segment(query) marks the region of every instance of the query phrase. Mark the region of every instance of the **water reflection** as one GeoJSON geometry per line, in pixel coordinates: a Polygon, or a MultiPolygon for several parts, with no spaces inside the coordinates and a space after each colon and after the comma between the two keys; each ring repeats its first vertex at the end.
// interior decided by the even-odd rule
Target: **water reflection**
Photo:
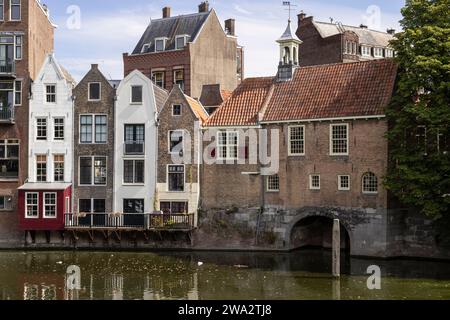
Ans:
{"type": "Polygon", "coordinates": [[[377,299],[450,299],[450,263],[399,260],[395,261],[376,261],[345,258],[343,264],[344,277],[337,281],[330,276],[331,252],[317,250],[309,250],[287,254],[263,253],[213,253],[209,252],[193,253],[184,252],[174,253],[106,253],[84,252],[0,252],[0,299],[37,300],[124,300],[142,299],[147,300],[180,299],[202,300],[207,299],[377,299]],[[382,270],[382,290],[368,290],[366,270],[372,264],[378,264],[382,270]],[[74,266],[79,266],[79,278],[72,271],[74,266]]]}

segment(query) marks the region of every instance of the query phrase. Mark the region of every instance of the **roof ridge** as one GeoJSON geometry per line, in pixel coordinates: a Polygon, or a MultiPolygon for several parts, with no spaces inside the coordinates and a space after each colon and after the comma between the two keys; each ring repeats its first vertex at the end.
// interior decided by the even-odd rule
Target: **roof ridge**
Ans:
{"type": "Polygon", "coordinates": [[[194,16],[201,15],[207,15],[211,13],[211,10],[207,12],[200,12],[188,14],[183,14],[169,17],[165,18],[152,19],[150,23],[151,25],[151,23],[156,21],[156,22],[164,20],[176,19],[181,18],[194,16]]]}
{"type": "MultiPolygon", "coordinates": [[[[361,28],[357,26],[352,25],[348,25],[342,24],[343,27],[347,27],[356,28],[356,29],[369,31],[376,32],[389,35],[389,33],[379,30],[372,29],[366,28],[361,28]]],[[[323,24],[332,25],[337,27],[338,26],[334,23],[327,22],[321,21],[314,21],[315,23],[319,23],[323,24]]]]}
{"type": "Polygon", "coordinates": [[[368,60],[364,61],[360,61],[346,62],[347,63],[341,62],[333,63],[316,65],[302,66],[296,69],[299,70],[314,68],[323,68],[338,65],[347,65],[362,64],[379,63],[389,61],[394,61],[394,59],[392,58],[381,58],[383,59],[368,60]]]}

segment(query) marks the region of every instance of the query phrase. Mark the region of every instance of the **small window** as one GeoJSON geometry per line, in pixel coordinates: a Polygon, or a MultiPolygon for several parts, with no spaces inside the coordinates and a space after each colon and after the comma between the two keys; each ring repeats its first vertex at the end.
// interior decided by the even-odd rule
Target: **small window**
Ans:
{"type": "Polygon", "coordinates": [[[172,115],[175,116],[181,116],[182,114],[182,106],[178,104],[177,105],[173,105],[172,108],[172,115]]]}
{"type": "Polygon", "coordinates": [[[124,160],[124,183],[127,184],[144,184],[144,176],[145,168],[145,161],[143,160],[124,160]]]}
{"type": "Polygon", "coordinates": [[[93,125],[93,116],[91,115],[81,115],[80,118],[80,143],[92,143],[93,125]]]}
{"type": "Polygon", "coordinates": [[[144,214],[145,209],[144,204],[144,199],[124,199],[123,202],[123,210],[125,214],[144,214]]]}
{"type": "Polygon", "coordinates": [[[70,213],[72,212],[71,207],[71,198],[69,197],[65,197],[65,208],[64,213],[70,213]]]}
{"type": "Polygon", "coordinates": [[[56,218],[57,214],[57,194],[55,193],[44,193],[44,218],[56,218]]]}
{"type": "Polygon", "coordinates": [[[94,185],[106,185],[107,179],[107,158],[105,157],[94,157],[94,185]]]}
{"type": "Polygon", "coordinates": [[[56,103],[56,85],[52,84],[48,85],[46,85],[46,103],[52,103],[52,104],[56,103]]]}
{"type": "Polygon", "coordinates": [[[37,140],[43,141],[47,140],[47,119],[45,118],[37,118],[36,121],[37,134],[36,137],[37,140]]]}
{"type": "Polygon", "coordinates": [[[364,194],[377,194],[378,192],[378,180],[377,176],[373,173],[369,172],[363,175],[362,184],[363,190],[362,190],[364,194]]]}
{"type": "Polygon", "coordinates": [[[105,115],[96,115],[95,118],[95,143],[107,143],[107,116],[105,115]]]}
{"type": "Polygon", "coordinates": [[[278,175],[274,175],[272,176],[268,176],[267,179],[267,191],[270,192],[279,192],[280,188],[280,182],[279,177],[278,175]]]}
{"type": "Polygon", "coordinates": [[[294,127],[289,127],[289,155],[292,156],[304,155],[305,153],[305,127],[303,126],[292,126],[294,127]]]}
{"type": "Polygon", "coordinates": [[[338,190],[341,191],[349,191],[350,189],[350,176],[348,175],[339,175],[338,178],[338,190]]]}
{"type": "Polygon", "coordinates": [[[184,91],[184,70],[182,69],[178,69],[174,71],[174,84],[178,85],[180,88],[180,89],[184,91]]]}
{"type": "Polygon", "coordinates": [[[20,21],[21,19],[21,0],[10,0],[10,20],[13,21],[20,21]]]}
{"type": "Polygon", "coordinates": [[[175,130],[173,131],[169,131],[169,153],[172,154],[181,154],[183,151],[183,140],[184,132],[181,130],[175,130]]]}
{"type": "Polygon", "coordinates": [[[21,60],[22,58],[22,53],[23,41],[23,37],[20,35],[16,35],[15,40],[16,41],[15,58],[17,60],[21,60]]]}
{"type": "Polygon", "coordinates": [[[64,174],[65,161],[65,156],[62,154],[58,155],[54,155],[54,181],[57,182],[63,182],[65,181],[64,174]]]}
{"type": "Polygon", "coordinates": [[[17,179],[19,176],[19,140],[0,140],[0,179],[4,180],[17,179]]]}
{"type": "Polygon", "coordinates": [[[185,47],[186,43],[186,36],[177,36],[176,39],[176,49],[179,50],[183,49],[185,47]]]}
{"type": "Polygon", "coordinates": [[[165,50],[165,39],[156,39],[155,42],[155,50],[156,52],[160,52],[165,50]]]}
{"type": "Polygon", "coordinates": [[[22,81],[15,81],[15,102],[14,102],[16,106],[18,106],[22,105],[22,81]]]}
{"type": "Polygon", "coordinates": [[[143,87],[141,86],[131,86],[131,103],[134,104],[142,104],[143,100],[143,87]]]}
{"type": "Polygon", "coordinates": [[[64,141],[65,135],[64,122],[64,118],[54,118],[54,140],[59,141],[64,141]]]}
{"type": "Polygon", "coordinates": [[[28,218],[38,218],[39,216],[39,211],[38,204],[39,194],[37,193],[26,193],[25,198],[25,202],[26,208],[25,217],[28,218]]]}
{"type": "Polygon", "coordinates": [[[349,152],[348,147],[349,138],[348,140],[348,124],[341,124],[337,125],[333,123],[330,128],[331,141],[330,152],[332,156],[348,155],[349,152]]]}
{"type": "Polygon", "coordinates": [[[165,78],[165,72],[163,71],[159,71],[157,72],[153,72],[152,75],[152,80],[154,83],[156,85],[162,88],[164,88],[165,78]]]}
{"type": "Polygon", "coordinates": [[[12,208],[12,200],[11,196],[0,195],[0,211],[10,211],[12,208]]]}
{"type": "Polygon", "coordinates": [[[36,158],[36,178],[37,182],[47,182],[47,156],[45,155],[37,155],[36,158]]]}
{"type": "Polygon", "coordinates": [[[374,48],[374,56],[378,58],[382,58],[383,56],[383,48],[374,48]]]}
{"type": "Polygon", "coordinates": [[[310,176],[310,189],[313,190],[321,190],[320,175],[315,174],[310,176]]]}
{"type": "Polygon", "coordinates": [[[369,57],[371,56],[371,47],[365,46],[361,46],[361,52],[362,56],[369,57]]]}
{"type": "Polygon", "coordinates": [[[146,44],[144,44],[142,48],[141,53],[145,53],[149,51],[150,47],[150,44],[148,43],[146,44]]]}
{"type": "Polygon", "coordinates": [[[185,181],[184,174],[184,166],[182,165],[169,165],[168,168],[168,191],[171,192],[183,192],[184,190],[184,185],[185,181]]]}
{"type": "Polygon", "coordinates": [[[4,21],[4,8],[5,10],[4,4],[4,0],[0,0],[0,21],[4,21]]]}
{"type": "Polygon", "coordinates": [[[238,132],[234,131],[223,131],[218,133],[217,143],[218,153],[218,160],[238,160],[238,144],[239,146],[238,132]]]}
{"type": "Polygon", "coordinates": [[[99,82],[95,82],[93,83],[89,83],[88,86],[88,91],[89,101],[97,101],[101,100],[101,85],[99,82]]]}
{"type": "Polygon", "coordinates": [[[385,54],[387,58],[391,58],[394,57],[394,51],[391,49],[385,49],[385,54]]]}

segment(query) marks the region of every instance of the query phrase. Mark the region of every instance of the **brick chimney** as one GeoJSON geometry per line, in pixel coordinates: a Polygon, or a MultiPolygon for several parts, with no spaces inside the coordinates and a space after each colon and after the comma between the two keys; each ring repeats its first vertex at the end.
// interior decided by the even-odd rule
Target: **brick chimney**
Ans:
{"type": "Polygon", "coordinates": [[[167,7],[169,6],[165,7],[162,10],[162,14],[163,18],[170,18],[171,14],[171,7],[167,7]]]}
{"type": "Polygon", "coordinates": [[[360,23],[360,28],[362,29],[366,29],[369,27],[367,25],[361,24],[360,23]]]}
{"type": "Polygon", "coordinates": [[[209,5],[208,1],[206,1],[202,2],[199,6],[199,13],[201,13],[208,12],[209,10],[209,5]]]}
{"type": "Polygon", "coordinates": [[[305,14],[302,10],[299,15],[298,13],[298,24],[300,24],[306,17],[307,16],[306,13],[305,14]]]}
{"type": "Polygon", "coordinates": [[[228,35],[235,36],[235,19],[229,19],[225,21],[225,30],[228,35]]]}
{"type": "Polygon", "coordinates": [[[98,69],[98,64],[91,64],[91,69],[98,69]]]}
{"type": "Polygon", "coordinates": [[[391,28],[389,29],[387,29],[387,33],[393,35],[395,35],[396,30],[391,28]]]}

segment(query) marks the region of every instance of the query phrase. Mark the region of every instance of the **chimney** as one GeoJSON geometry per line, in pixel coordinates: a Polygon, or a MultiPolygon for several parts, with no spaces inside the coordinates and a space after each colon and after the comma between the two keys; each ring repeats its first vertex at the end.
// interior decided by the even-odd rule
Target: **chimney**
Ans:
{"type": "Polygon", "coordinates": [[[209,5],[208,1],[206,1],[202,2],[199,6],[199,13],[201,13],[208,12],[209,10],[209,5]]]}
{"type": "Polygon", "coordinates": [[[367,25],[361,24],[360,23],[360,28],[365,29],[369,28],[368,27],[367,25]]]}
{"type": "Polygon", "coordinates": [[[229,19],[225,21],[225,30],[228,35],[235,36],[235,19],[229,19]]]}
{"type": "Polygon", "coordinates": [[[302,10],[299,15],[298,13],[298,23],[300,24],[306,17],[307,16],[306,13],[305,14],[302,10]]]}
{"type": "Polygon", "coordinates": [[[98,69],[98,64],[91,64],[91,69],[98,69]]]}
{"type": "Polygon", "coordinates": [[[170,18],[171,14],[171,8],[167,6],[168,7],[164,7],[162,10],[163,19],[164,18],[170,18]]]}
{"type": "Polygon", "coordinates": [[[387,29],[387,33],[391,35],[395,35],[396,30],[391,28],[389,29],[387,29]]]}

